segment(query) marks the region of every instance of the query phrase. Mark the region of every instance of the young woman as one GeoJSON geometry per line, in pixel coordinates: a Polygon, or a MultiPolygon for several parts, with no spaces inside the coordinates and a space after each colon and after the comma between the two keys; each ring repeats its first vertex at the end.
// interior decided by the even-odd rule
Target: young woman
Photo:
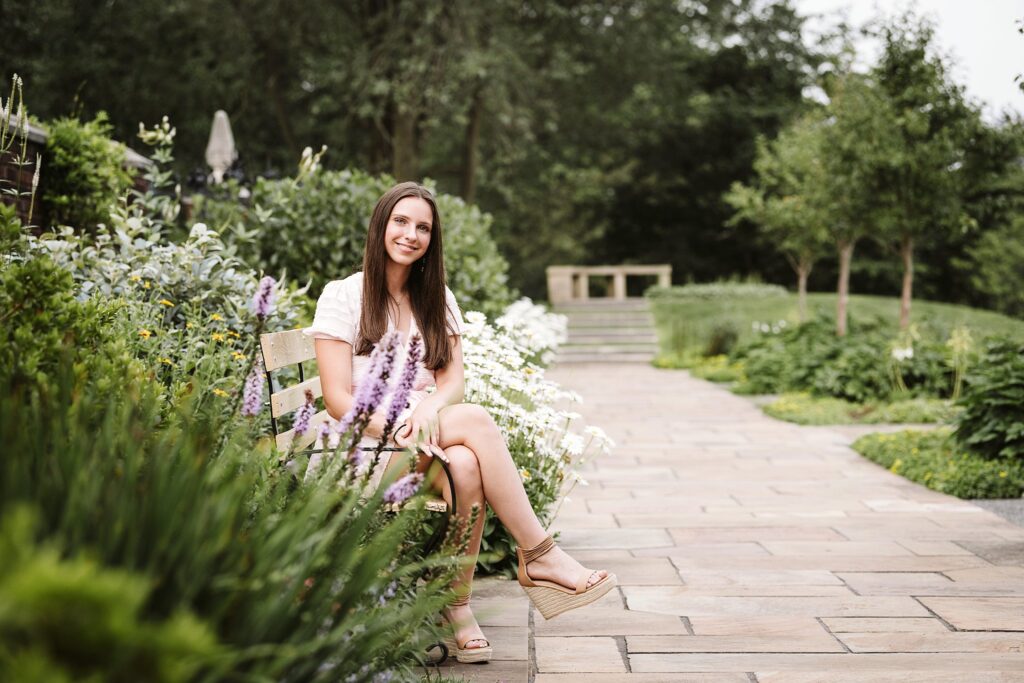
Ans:
{"type": "MultiPolygon", "coordinates": [[[[464,377],[460,335],[463,324],[457,303],[445,284],[441,224],[433,194],[414,182],[395,185],[380,198],[371,216],[362,272],[328,284],[319,298],[313,325],[304,332],[314,337],[325,404],[329,413],[337,420],[352,407],[355,390],[367,372],[371,347],[389,330],[399,330],[404,344],[416,333],[424,340],[424,365],[417,378],[408,408],[389,440],[402,447],[415,447],[450,464],[461,516],[468,517],[471,506],[489,504],[517,542],[518,580],[546,618],[591,603],[616,585],[614,574],[586,569],[555,545],[536,517],[500,431],[482,407],[464,403],[464,377]]],[[[467,553],[473,559],[454,587],[458,598],[444,612],[445,619],[453,626],[454,653],[459,661],[487,661],[492,651],[472,613],[469,602],[476,555],[479,550],[484,518],[481,514],[472,530],[467,553]]],[[[363,438],[370,446],[381,438],[385,418],[374,415],[363,438]]],[[[447,482],[437,484],[448,498],[447,482]]]]}

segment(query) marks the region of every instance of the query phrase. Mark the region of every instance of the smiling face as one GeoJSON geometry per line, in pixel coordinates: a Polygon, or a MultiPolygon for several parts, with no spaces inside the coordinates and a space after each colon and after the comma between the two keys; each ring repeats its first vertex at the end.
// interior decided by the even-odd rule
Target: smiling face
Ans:
{"type": "Polygon", "coordinates": [[[424,256],[430,244],[433,225],[433,212],[428,202],[418,197],[405,197],[397,202],[387,222],[384,239],[386,252],[390,260],[398,265],[409,266],[424,256]]]}

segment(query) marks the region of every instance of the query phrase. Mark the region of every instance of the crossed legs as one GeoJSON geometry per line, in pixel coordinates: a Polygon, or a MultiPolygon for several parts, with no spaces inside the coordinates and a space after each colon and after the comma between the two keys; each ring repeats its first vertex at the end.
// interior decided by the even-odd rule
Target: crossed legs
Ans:
{"type": "MultiPolygon", "coordinates": [[[[449,460],[461,515],[468,517],[473,503],[479,504],[483,514],[486,501],[521,548],[538,546],[548,535],[533,510],[503,436],[486,410],[474,404],[458,404],[444,408],[439,414],[441,446],[449,460]]],[[[529,564],[528,573],[532,579],[544,579],[569,587],[575,586],[582,572],[588,571],[558,547],[529,564]]],[[[468,605],[450,608],[448,616],[456,625],[456,635],[459,643],[471,640],[469,647],[483,647],[482,635],[468,605]]],[[[469,564],[455,585],[457,594],[469,593],[482,533],[483,518],[482,514],[472,532],[467,553],[475,562],[469,564]]],[[[592,571],[587,585],[595,583],[607,574],[603,571],[592,571]]]]}

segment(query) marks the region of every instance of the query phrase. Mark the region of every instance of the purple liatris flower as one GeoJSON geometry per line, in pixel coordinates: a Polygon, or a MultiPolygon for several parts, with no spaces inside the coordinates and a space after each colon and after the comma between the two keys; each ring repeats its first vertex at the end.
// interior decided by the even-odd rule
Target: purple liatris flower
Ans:
{"type": "Polygon", "coordinates": [[[305,392],[306,401],[304,405],[300,407],[296,413],[294,428],[294,434],[296,437],[304,434],[309,428],[311,419],[315,411],[315,400],[312,391],[307,389],[305,392]]]}
{"type": "Polygon", "coordinates": [[[382,448],[385,439],[389,435],[399,416],[408,405],[410,392],[411,392],[419,369],[422,345],[422,341],[419,335],[414,335],[410,341],[404,366],[387,411],[385,418],[385,428],[378,448],[382,448]]]}
{"type": "Polygon", "coordinates": [[[384,494],[383,499],[385,503],[394,504],[400,504],[416,493],[423,479],[422,473],[413,473],[404,476],[400,479],[388,487],[384,494]]]}
{"type": "Polygon", "coordinates": [[[388,382],[394,363],[398,337],[398,333],[393,331],[386,334],[378,343],[371,355],[370,369],[359,384],[352,407],[342,418],[337,427],[338,433],[344,433],[354,426],[364,428],[370,417],[380,404],[387,392],[388,382]]]}
{"type": "Polygon", "coordinates": [[[272,276],[265,276],[260,281],[256,292],[252,301],[252,311],[259,319],[266,319],[272,310],[276,281],[272,276]]]}
{"type": "Polygon", "coordinates": [[[243,401],[241,411],[242,415],[253,417],[259,414],[262,407],[263,389],[265,378],[263,372],[262,365],[257,362],[253,367],[248,377],[246,378],[243,391],[243,401]]]}

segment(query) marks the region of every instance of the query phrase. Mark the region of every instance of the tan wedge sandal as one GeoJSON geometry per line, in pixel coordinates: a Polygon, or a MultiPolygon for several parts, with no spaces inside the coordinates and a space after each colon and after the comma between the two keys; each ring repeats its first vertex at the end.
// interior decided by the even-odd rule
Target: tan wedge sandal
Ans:
{"type": "Polygon", "coordinates": [[[574,590],[551,581],[543,580],[533,581],[526,572],[526,565],[542,556],[556,546],[553,537],[549,536],[534,548],[524,549],[516,547],[518,559],[518,580],[532,603],[541,613],[545,619],[550,619],[564,612],[590,604],[603,596],[616,586],[617,582],[615,575],[611,573],[589,587],[588,582],[594,571],[588,569],[579,577],[574,590]]]}
{"type": "MultiPolygon", "coordinates": [[[[491,658],[494,649],[486,638],[471,638],[460,646],[455,637],[455,626],[445,618],[446,627],[450,632],[442,638],[450,656],[454,656],[459,663],[477,663],[488,662],[491,658]],[[463,646],[477,640],[481,640],[488,644],[483,647],[467,648],[463,646]]],[[[448,607],[456,607],[468,605],[470,601],[470,593],[451,602],[448,607]]]]}

